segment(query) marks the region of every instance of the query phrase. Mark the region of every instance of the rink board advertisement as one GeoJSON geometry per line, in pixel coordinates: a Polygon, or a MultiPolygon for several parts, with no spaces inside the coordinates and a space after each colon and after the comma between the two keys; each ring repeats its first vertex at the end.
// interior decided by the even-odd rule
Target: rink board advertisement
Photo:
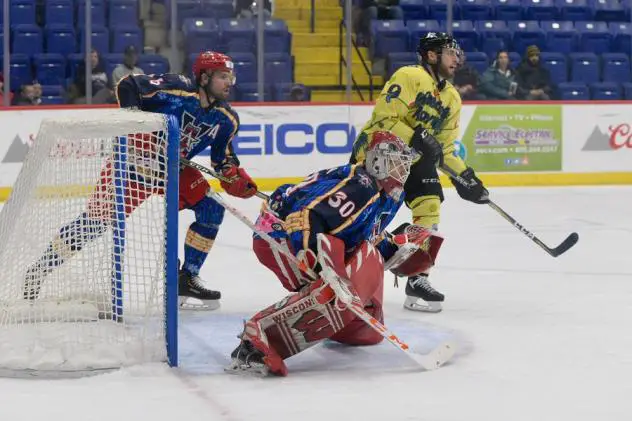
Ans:
{"type": "MultiPolygon", "coordinates": [[[[632,106],[623,103],[609,104],[578,104],[545,103],[541,105],[492,103],[483,105],[463,105],[457,151],[490,185],[632,184],[632,106]]],[[[347,164],[354,138],[370,116],[373,109],[371,105],[266,105],[236,105],[242,125],[233,145],[243,165],[260,184],[262,189],[269,189],[283,182],[294,181],[315,170],[347,164]]],[[[45,118],[59,118],[82,115],[98,118],[103,108],[47,108],[0,111],[0,187],[4,197],[15,180],[30,146],[35,142],[41,121],[45,118]]],[[[199,163],[209,165],[208,154],[195,158],[199,163]]]]}

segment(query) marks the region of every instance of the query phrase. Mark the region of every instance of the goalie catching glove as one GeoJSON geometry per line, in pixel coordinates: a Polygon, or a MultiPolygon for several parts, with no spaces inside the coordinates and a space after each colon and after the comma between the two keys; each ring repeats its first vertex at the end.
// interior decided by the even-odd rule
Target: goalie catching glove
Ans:
{"type": "Polygon", "coordinates": [[[444,239],[437,232],[429,230],[418,225],[408,223],[404,223],[390,233],[387,241],[396,247],[394,252],[386,262],[385,267],[392,271],[395,275],[403,277],[415,276],[427,272],[435,263],[440,248],[444,239]]]}
{"type": "Polygon", "coordinates": [[[228,179],[228,181],[221,180],[220,183],[223,189],[229,194],[236,197],[245,198],[249,198],[255,195],[257,191],[257,186],[256,184],[243,168],[235,166],[230,166],[225,168],[221,171],[222,175],[228,179]]]}
{"type": "Polygon", "coordinates": [[[474,171],[470,166],[458,176],[468,185],[466,186],[458,180],[451,178],[451,180],[457,191],[457,192],[462,199],[478,204],[485,204],[489,203],[489,192],[484,186],[482,182],[476,175],[474,171]]]}

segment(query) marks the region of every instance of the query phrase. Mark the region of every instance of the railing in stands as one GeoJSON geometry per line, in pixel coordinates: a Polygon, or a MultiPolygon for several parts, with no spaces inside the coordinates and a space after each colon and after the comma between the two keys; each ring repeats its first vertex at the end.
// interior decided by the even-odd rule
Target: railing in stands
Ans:
{"type": "Polygon", "coordinates": [[[316,8],[316,4],[315,6],[316,1],[315,0],[311,0],[310,20],[310,32],[313,33],[315,32],[315,22],[316,8]]]}
{"type": "MultiPolygon", "coordinates": [[[[346,24],[344,18],[340,21],[339,30],[339,87],[343,88],[343,66],[353,65],[353,63],[348,64],[343,51],[343,43],[344,29],[346,29],[346,24]]],[[[373,101],[373,78],[372,71],[362,55],[355,39],[352,35],[351,39],[352,45],[359,58],[368,77],[369,81],[368,90],[369,88],[369,101],[373,101]]],[[[356,81],[352,71],[350,73],[353,87],[360,97],[361,101],[365,101],[361,86],[356,81]]]]}

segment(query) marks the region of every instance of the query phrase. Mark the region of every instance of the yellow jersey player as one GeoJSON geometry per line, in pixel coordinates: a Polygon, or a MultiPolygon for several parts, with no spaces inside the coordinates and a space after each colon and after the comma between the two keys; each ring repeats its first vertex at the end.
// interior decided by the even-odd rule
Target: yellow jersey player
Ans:
{"type": "MultiPolygon", "coordinates": [[[[413,166],[404,187],[406,204],[412,211],[413,222],[429,229],[437,229],[440,218],[440,205],[444,198],[437,170],[437,165],[445,166],[469,182],[469,188],[453,181],[458,193],[463,199],[479,204],[488,203],[488,193],[480,180],[455,152],[455,141],[458,137],[461,101],[458,91],[447,80],[453,77],[459,63],[461,51],[455,39],[448,34],[431,32],[420,39],[417,51],[421,65],[402,67],[396,71],[384,87],[377,101],[370,120],[366,124],[355,141],[350,162],[355,163],[365,160],[365,150],[375,132],[387,130],[393,133],[421,153],[422,157],[413,166]]],[[[408,278],[404,307],[411,310],[433,312],[441,312],[444,296],[430,285],[427,273],[408,278]]]]}

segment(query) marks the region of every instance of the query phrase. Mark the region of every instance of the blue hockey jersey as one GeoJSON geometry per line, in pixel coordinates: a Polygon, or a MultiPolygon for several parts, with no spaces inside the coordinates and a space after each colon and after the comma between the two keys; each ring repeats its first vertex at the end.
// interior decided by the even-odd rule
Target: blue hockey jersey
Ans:
{"type": "Polygon", "coordinates": [[[122,79],[117,86],[117,99],[120,107],[125,108],[135,107],[144,111],[174,115],[179,120],[181,138],[180,142],[181,156],[190,159],[210,146],[211,163],[216,170],[220,170],[224,167],[230,165],[239,165],[239,161],[233,150],[232,141],[239,128],[239,119],[237,114],[226,101],[215,101],[207,110],[201,107],[196,85],[185,76],[174,74],[159,74],[157,75],[131,75],[122,79]]]}
{"type": "MultiPolygon", "coordinates": [[[[351,252],[365,240],[374,241],[379,237],[395,216],[404,200],[396,201],[379,189],[374,178],[370,176],[362,165],[346,165],[339,167],[320,171],[312,174],[296,185],[285,184],[275,190],[268,203],[268,207],[283,221],[283,229],[270,234],[277,238],[287,238],[294,252],[309,248],[316,252],[316,234],[321,233],[328,233],[344,241],[347,252],[351,252]]],[[[378,247],[386,259],[395,249],[385,244],[378,247]]]]}

